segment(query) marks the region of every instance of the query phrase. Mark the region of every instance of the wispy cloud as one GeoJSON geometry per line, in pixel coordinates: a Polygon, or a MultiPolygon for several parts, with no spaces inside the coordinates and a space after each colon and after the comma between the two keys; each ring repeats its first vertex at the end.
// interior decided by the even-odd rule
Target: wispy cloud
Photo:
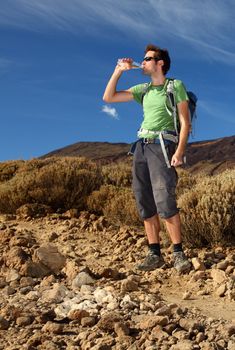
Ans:
{"type": "Polygon", "coordinates": [[[116,29],[134,37],[146,36],[153,39],[160,36],[168,39],[172,38],[186,42],[199,51],[202,56],[229,64],[235,64],[235,46],[234,42],[235,24],[234,18],[235,8],[235,4],[234,0],[228,0],[224,1],[218,0],[200,0],[196,1],[192,0],[179,0],[176,5],[175,0],[121,0],[117,3],[112,0],[66,0],[20,0],[6,0],[1,4],[0,13],[0,25],[21,27],[30,30],[47,30],[49,27],[58,30],[70,31],[74,33],[78,33],[82,30],[88,32],[88,27],[93,36],[102,30],[102,26],[109,25],[116,29]]]}
{"type": "Polygon", "coordinates": [[[102,112],[106,113],[108,115],[112,118],[117,120],[119,119],[117,110],[113,107],[111,107],[107,105],[103,105],[102,108],[102,112]]]}
{"type": "Polygon", "coordinates": [[[213,118],[214,118],[224,121],[222,122],[227,122],[233,124],[235,124],[235,121],[231,111],[229,111],[226,104],[214,101],[213,102],[209,102],[202,100],[200,100],[198,104],[199,108],[203,111],[205,112],[213,118]]]}

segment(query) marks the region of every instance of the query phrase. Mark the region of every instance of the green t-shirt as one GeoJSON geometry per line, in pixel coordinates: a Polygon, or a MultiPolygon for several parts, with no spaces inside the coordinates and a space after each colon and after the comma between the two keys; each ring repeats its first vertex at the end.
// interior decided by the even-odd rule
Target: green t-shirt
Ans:
{"type": "MultiPolygon", "coordinates": [[[[141,129],[156,131],[170,130],[175,131],[173,117],[167,111],[165,104],[166,102],[166,90],[163,85],[158,86],[154,86],[150,84],[144,97],[143,102],[143,121],[141,125],[141,129]]],[[[176,104],[182,101],[188,100],[187,92],[182,81],[174,79],[174,83],[175,95],[176,104]]],[[[130,88],[134,98],[138,103],[142,104],[141,98],[146,84],[140,84],[130,88]]],[[[153,137],[153,134],[144,132],[139,133],[139,137],[153,137]]]]}

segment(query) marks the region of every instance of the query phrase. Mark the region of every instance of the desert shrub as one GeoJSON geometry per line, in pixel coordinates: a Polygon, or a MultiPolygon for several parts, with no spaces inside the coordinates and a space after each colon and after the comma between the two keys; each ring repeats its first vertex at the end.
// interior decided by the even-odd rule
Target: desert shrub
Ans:
{"type": "Polygon", "coordinates": [[[210,244],[225,243],[235,238],[235,209],[234,205],[235,201],[235,170],[228,170],[216,176],[206,177],[199,182],[192,190],[185,193],[179,198],[178,203],[181,208],[182,231],[184,240],[193,246],[201,246],[210,244]]]}
{"type": "Polygon", "coordinates": [[[177,198],[178,198],[184,193],[193,188],[199,180],[200,176],[196,176],[190,173],[189,171],[182,169],[178,168],[180,169],[177,169],[178,178],[178,182],[176,192],[177,198]]]}
{"type": "Polygon", "coordinates": [[[107,203],[108,202],[112,200],[115,196],[117,194],[118,188],[112,185],[102,185],[99,189],[94,191],[88,196],[87,201],[87,206],[88,210],[93,212],[99,215],[104,215],[104,209],[107,203]]]}
{"type": "Polygon", "coordinates": [[[88,197],[87,204],[88,210],[92,211],[100,215],[105,215],[108,221],[114,223],[120,224],[137,225],[141,223],[136,207],[135,200],[133,196],[132,190],[129,188],[119,187],[111,185],[104,185],[100,187],[100,189],[95,191],[88,197]]]}
{"type": "MultiPolygon", "coordinates": [[[[33,171],[37,171],[51,164],[58,164],[58,162],[64,163],[62,162],[65,160],[69,158],[67,157],[62,158],[56,157],[53,158],[51,157],[43,159],[35,158],[34,158],[28,161],[25,161],[23,165],[18,169],[18,173],[28,173],[33,171]]],[[[73,162],[75,159],[77,158],[73,158],[73,162]]]]}
{"type": "Polygon", "coordinates": [[[117,186],[127,187],[131,186],[132,178],[132,173],[131,164],[126,162],[121,162],[123,163],[112,164],[106,165],[102,167],[102,171],[104,182],[105,184],[117,186]]]}
{"type": "Polygon", "coordinates": [[[118,191],[118,192],[116,196],[111,201],[107,203],[104,212],[105,217],[110,217],[115,221],[120,224],[133,225],[138,225],[142,222],[139,217],[136,206],[135,199],[134,199],[132,191],[128,188],[123,188],[118,191]]]}
{"type": "Polygon", "coordinates": [[[94,190],[100,187],[102,182],[101,169],[94,163],[85,158],[69,157],[60,158],[56,157],[43,160],[31,160],[26,162],[15,175],[15,176],[8,181],[0,184],[0,212],[10,213],[15,212],[17,208],[28,203],[36,203],[48,205],[55,210],[60,208],[66,210],[71,208],[84,209],[87,196],[94,190]]]}
{"type": "Polygon", "coordinates": [[[0,183],[3,182],[10,180],[16,173],[19,169],[20,168],[24,165],[25,161],[21,160],[17,160],[15,161],[11,161],[1,162],[0,165],[0,183]]]}

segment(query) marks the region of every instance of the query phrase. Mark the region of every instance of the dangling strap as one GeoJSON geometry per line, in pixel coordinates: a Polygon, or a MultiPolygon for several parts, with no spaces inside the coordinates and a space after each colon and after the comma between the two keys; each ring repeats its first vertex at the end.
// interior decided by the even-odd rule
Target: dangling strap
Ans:
{"type": "Polygon", "coordinates": [[[163,135],[161,131],[159,134],[159,139],[161,147],[164,157],[166,164],[168,168],[172,168],[171,167],[168,156],[165,145],[163,135]]]}

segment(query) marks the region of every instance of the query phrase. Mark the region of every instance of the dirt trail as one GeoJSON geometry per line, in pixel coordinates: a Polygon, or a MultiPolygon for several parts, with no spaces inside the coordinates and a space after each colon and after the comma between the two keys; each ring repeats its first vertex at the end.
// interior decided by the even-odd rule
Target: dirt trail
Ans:
{"type": "Polygon", "coordinates": [[[197,295],[196,291],[194,294],[193,288],[190,288],[187,280],[183,279],[182,280],[179,276],[175,276],[168,279],[167,283],[162,285],[161,289],[161,293],[165,301],[169,303],[175,303],[179,305],[184,308],[186,307],[190,309],[194,308],[199,313],[204,316],[210,317],[214,319],[221,319],[229,321],[235,321],[235,301],[231,301],[225,298],[223,298],[213,295],[197,295]],[[191,296],[186,300],[183,299],[183,296],[186,291],[191,292],[191,296]]]}

